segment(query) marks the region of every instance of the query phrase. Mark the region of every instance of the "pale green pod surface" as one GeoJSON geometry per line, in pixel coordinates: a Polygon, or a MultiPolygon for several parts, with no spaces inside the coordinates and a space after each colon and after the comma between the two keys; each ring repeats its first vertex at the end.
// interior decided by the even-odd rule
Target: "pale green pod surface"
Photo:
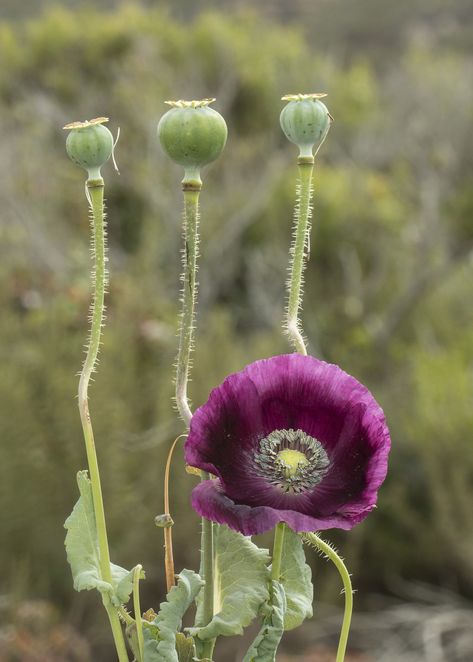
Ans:
{"type": "Polygon", "coordinates": [[[173,106],[159,121],[157,132],[162,148],[173,161],[187,169],[197,169],[217,159],[222,152],[227,140],[227,128],[224,118],[216,111],[208,106],[214,99],[207,99],[200,101],[187,101],[165,102],[173,106]]]}
{"type": "Polygon", "coordinates": [[[318,148],[325,138],[331,122],[331,117],[325,104],[320,101],[319,96],[324,98],[325,94],[319,94],[301,95],[288,95],[282,99],[290,101],[283,109],[280,116],[281,128],[288,139],[299,147],[301,156],[310,158],[314,147],[318,148]]]}
{"type": "Polygon", "coordinates": [[[114,142],[112,134],[103,124],[108,118],[98,118],[85,122],[75,122],[67,125],[63,128],[70,130],[69,134],[66,141],[66,150],[71,160],[77,165],[85,169],[88,173],[90,179],[100,178],[100,168],[111,158],[114,147],[114,142]]]}

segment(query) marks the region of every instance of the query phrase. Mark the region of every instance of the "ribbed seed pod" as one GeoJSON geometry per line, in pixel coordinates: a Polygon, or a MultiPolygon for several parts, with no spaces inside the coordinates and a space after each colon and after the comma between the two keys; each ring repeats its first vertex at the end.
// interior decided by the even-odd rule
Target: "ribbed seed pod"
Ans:
{"type": "Polygon", "coordinates": [[[281,128],[288,139],[300,148],[300,157],[310,159],[313,155],[313,148],[321,145],[330,127],[331,117],[325,104],[319,100],[327,95],[315,93],[311,94],[286,95],[282,99],[290,102],[283,109],[280,116],[281,128]]]}
{"type": "Polygon", "coordinates": [[[216,111],[208,106],[215,99],[205,99],[200,101],[166,101],[172,107],[160,120],[158,126],[158,135],[163,149],[172,160],[186,169],[190,173],[194,172],[196,178],[201,167],[217,159],[222,152],[227,140],[227,128],[224,118],[216,111]]]}
{"type": "Polygon", "coordinates": [[[66,150],[71,160],[77,165],[85,169],[88,173],[90,179],[99,179],[101,175],[100,171],[102,166],[109,160],[113,153],[114,145],[113,137],[110,131],[102,124],[108,121],[108,118],[102,117],[83,122],[74,122],[67,125],[63,128],[70,131],[66,141],[66,150]]]}

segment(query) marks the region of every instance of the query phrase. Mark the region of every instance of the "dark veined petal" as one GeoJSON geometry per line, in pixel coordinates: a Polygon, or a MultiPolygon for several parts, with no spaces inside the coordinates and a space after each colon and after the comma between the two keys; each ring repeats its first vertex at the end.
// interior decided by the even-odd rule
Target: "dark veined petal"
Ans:
{"type": "Polygon", "coordinates": [[[255,362],[240,372],[231,375],[211,393],[209,399],[194,415],[186,445],[186,462],[218,476],[219,481],[201,485],[194,491],[193,505],[199,513],[216,521],[221,521],[242,532],[252,529],[266,530],[279,521],[286,521],[294,530],[305,531],[336,527],[348,529],[363,519],[375,506],[378,489],[386,476],[390,439],[383,412],[367,388],[338,367],[308,356],[289,354],[255,362]],[[294,436],[294,430],[302,438],[311,440],[312,447],[319,449],[327,462],[322,471],[308,465],[306,448],[296,444],[313,479],[296,470],[294,481],[280,480],[281,471],[270,463],[281,457],[277,451],[291,446],[289,442],[274,446],[274,437],[294,436]],[[270,459],[265,455],[270,444],[270,459]]]}
{"type": "Polygon", "coordinates": [[[355,517],[338,515],[322,518],[313,517],[291,510],[282,510],[266,506],[257,506],[253,507],[242,504],[237,504],[225,495],[218,479],[204,481],[194,488],[192,495],[192,505],[196,512],[201,516],[238,531],[244,535],[250,536],[260,534],[270,530],[280,522],[285,522],[292,529],[297,532],[317,531],[333,528],[350,529],[370,512],[371,508],[366,512],[355,517]]]}

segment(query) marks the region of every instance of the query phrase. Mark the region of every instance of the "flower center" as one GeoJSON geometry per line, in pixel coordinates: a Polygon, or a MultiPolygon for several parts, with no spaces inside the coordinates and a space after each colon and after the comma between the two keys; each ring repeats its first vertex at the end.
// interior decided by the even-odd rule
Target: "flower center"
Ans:
{"type": "Polygon", "coordinates": [[[330,465],[328,456],[320,441],[300,430],[287,429],[289,430],[275,430],[259,442],[259,449],[256,453],[254,459],[259,474],[263,476],[272,484],[280,487],[283,492],[297,494],[311,489],[320,482],[326,474],[330,465]]]}
{"type": "Polygon", "coordinates": [[[277,460],[288,477],[294,477],[297,473],[300,467],[309,464],[309,462],[305,454],[297,450],[285,449],[277,453],[277,460]]]}

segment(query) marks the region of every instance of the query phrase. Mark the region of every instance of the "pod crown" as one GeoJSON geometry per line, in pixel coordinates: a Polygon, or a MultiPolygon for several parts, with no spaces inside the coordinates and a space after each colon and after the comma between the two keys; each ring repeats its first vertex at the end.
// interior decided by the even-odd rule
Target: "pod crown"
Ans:
{"type": "Polygon", "coordinates": [[[328,93],[314,93],[304,94],[298,93],[300,94],[288,94],[283,96],[280,100],[287,101],[300,101],[310,99],[314,100],[326,97],[328,93]]]}
{"type": "Polygon", "coordinates": [[[176,101],[170,100],[164,102],[168,105],[175,108],[200,108],[208,106],[216,100],[215,98],[208,98],[200,100],[174,100],[176,101]]]}
{"type": "Polygon", "coordinates": [[[82,121],[84,122],[78,121],[73,122],[66,124],[63,128],[64,130],[77,129],[84,128],[105,123],[109,121],[109,117],[99,117],[90,120],[82,121]]]}

